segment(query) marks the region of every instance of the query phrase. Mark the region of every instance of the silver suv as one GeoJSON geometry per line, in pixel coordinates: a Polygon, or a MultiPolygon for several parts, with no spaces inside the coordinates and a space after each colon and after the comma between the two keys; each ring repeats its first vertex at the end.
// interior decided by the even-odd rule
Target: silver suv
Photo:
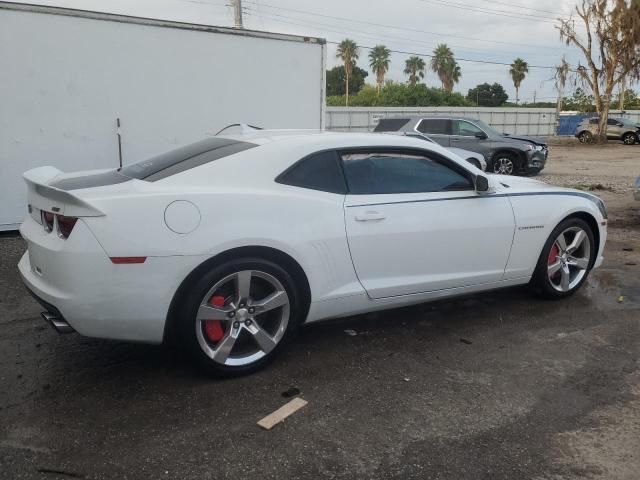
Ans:
{"type": "Polygon", "coordinates": [[[433,141],[447,148],[454,147],[467,150],[481,154],[485,157],[487,165],[486,172],[510,175],[518,173],[527,174],[539,172],[544,168],[548,154],[548,147],[542,139],[508,135],[497,131],[480,120],[462,117],[429,115],[431,116],[415,116],[387,117],[380,119],[374,130],[376,132],[401,132],[422,134],[426,135],[433,141]]]}
{"type": "MultiPolygon", "coordinates": [[[[622,140],[627,145],[632,145],[640,141],[640,125],[627,119],[607,118],[607,138],[613,140],[622,140]]],[[[585,118],[578,126],[576,130],[575,135],[581,143],[592,143],[596,134],[599,121],[599,117],[585,118]]]]}

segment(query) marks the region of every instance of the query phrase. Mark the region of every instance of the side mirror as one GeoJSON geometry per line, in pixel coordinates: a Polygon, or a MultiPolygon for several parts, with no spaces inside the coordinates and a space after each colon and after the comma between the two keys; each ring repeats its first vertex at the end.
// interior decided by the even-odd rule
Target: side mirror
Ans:
{"type": "Polygon", "coordinates": [[[478,192],[487,192],[489,189],[489,182],[487,177],[480,175],[479,175],[475,177],[475,190],[478,192]]]}
{"type": "Polygon", "coordinates": [[[479,139],[483,139],[483,140],[488,138],[487,134],[483,132],[479,132],[475,134],[475,137],[479,139]]]}

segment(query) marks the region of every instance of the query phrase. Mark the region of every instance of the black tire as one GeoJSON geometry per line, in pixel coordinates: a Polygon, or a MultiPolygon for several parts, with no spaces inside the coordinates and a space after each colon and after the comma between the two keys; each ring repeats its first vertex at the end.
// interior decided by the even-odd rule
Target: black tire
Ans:
{"type": "Polygon", "coordinates": [[[635,133],[629,132],[627,132],[627,133],[623,135],[622,140],[625,145],[633,145],[638,142],[638,138],[635,133]]]}
{"type": "Polygon", "coordinates": [[[585,144],[587,144],[592,143],[594,138],[592,133],[588,131],[582,131],[578,136],[579,142],[585,144]]]}
{"type": "Polygon", "coordinates": [[[516,155],[512,153],[504,152],[500,152],[495,154],[491,162],[490,168],[486,168],[493,173],[507,175],[515,175],[519,168],[519,161],[516,155]]]}
{"type": "Polygon", "coordinates": [[[583,220],[579,218],[570,218],[561,222],[552,232],[546,242],[539,257],[530,285],[536,293],[547,299],[560,299],[574,294],[582,285],[586,281],[595,261],[596,252],[594,234],[589,225],[583,220]],[[584,275],[579,282],[567,291],[558,291],[553,285],[549,277],[548,272],[549,260],[552,248],[556,240],[561,233],[573,227],[578,228],[584,231],[587,235],[589,242],[589,263],[584,275]]]}
{"type": "MultiPolygon", "coordinates": [[[[233,377],[250,374],[263,368],[274,359],[294,336],[306,310],[303,304],[303,297],[292,276],[284,269],[272,261],[256,258],[242,258],[226,262],[207,271],[193,281],[180,301],[177,313],[177,330],[182,346],[191,356],[199,367],[207,374],[218,377],[233,377]],[[248,270],[259,272],[274,277],[285,290],[288,298],[289,315],[284,333],[273,349],[260,358],[248,364],[242,365],[227,365],[217,362],[206,353],[200,343],[204,334],[199,341],[197,330],[201,324],[197,319],[197,314],[203,300],[217,284],[235,273],[248,270]]],[[[255,314],[254,323],[259,324],[261,315],[255,314]]],[[[227,328],[236,323],[247,323],[229,321],[227,328]]],[[[243,335],[242,328],[239,335],[243,335]]]]}
{"type": "Polygon", "coordinates": [[[482,170],[480,162],[477,159],[473,158],[469,158],[468,157],[467,162],[473,165],[477,168],[481,170],[482,170]]]}

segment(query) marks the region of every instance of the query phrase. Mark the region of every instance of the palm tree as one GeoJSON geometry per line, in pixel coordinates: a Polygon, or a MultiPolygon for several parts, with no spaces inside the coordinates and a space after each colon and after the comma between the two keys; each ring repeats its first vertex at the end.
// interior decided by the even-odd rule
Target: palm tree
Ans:
{"type": "Polygon", "coordinates": [[[460,79],[461,75],[461,69],[457,62],[454,60],[450,65],[445,79],[444,88],[447,93],[451,93],[453,89],[454,84],[458,83],[460,79]]]}
{"type": "MultiPolygon", "coordinates": [[[[453,75],[456,74],[456,68],[457,64],[454,58],[453,53],[449,47],[445,44],[440,44],[433,50],[433,56],[430,63],[432,69],[438,76],[441,82],[442,89],[446,91],[449,84],[452,88],[454,82],[452,79],[453,75]]],[[[457,73],[458,80],[460,75],[460,70],[458,66],[457,73]]]]}
{"type": "Polygon", "coordinates": [[[353,39],[345,39],[339,43],[336,53],[336,58],[341,59],[344,65],[345,75],[346,106],[348,106],[349,96],[349,80],[355,64],[359,57],[359,48],[353,39]]]}
{"type": "Polygon", "coordinates": [[[423,79],[425,74],[425,69],[426,65],[424,60],[417,56],[413,56],[406,60],[405,65],[404,73],[409,75],[409,85],[415,86],[419,79],[423,79]]]}
{"type": "Polygon", "coordinates": [[[510,67],[509,72],[512,78],[516,92],[516,104],[518,103],[519,97],[519,88],[526,75],[528,72],[528,64],[522,59],[518,57],[513,62],[510,67]]]}
{"type": "Polygon", "coordinates": [[[380,90],[384,82],[384,77],[389,68],[390,62],[390,55],[391,51],[384,45],[377,45],[369,52],[370,67],[376,76],[377,92],[380,93],[380,90]]]}

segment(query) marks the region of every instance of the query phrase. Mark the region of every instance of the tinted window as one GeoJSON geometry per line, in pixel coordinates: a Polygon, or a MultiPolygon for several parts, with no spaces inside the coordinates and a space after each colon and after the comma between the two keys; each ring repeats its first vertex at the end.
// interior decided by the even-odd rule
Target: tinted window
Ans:
{"type": "Polygon", "coordinates": [[[346,193],[346,188],[343,174],[340,167],[338,155],[333,151],[316,153],[304,159],[295,164],[276,179],[277,182],[289,185],[310,189],[342,194],[346,193]]]}
{"type": "Polygon", "coordinates": [[[150,181],[158,180],[224,157],[255,147],[256,144],[221,138],[210,138],[162,154],[141,162],[121,168],[120,173],[128,177],[150,181]]]}
{"type": "Polygon", "coordinates": [[[458,120],[453,122],[454,124],[454,135],[467,136],[474,136],[478,134],[482,134],[483,132],[482,130],[471,123],[466,121],[458,120]]]}
{"type": "Polygon", "coordinates": [[[474,189],[472,183],[463,175],[437,160],[418,155],[401,153],[383,153],[372,152],[368,153],[344,153],[342,157],[350,194],[382,194],[430,192],[474,189]]]}
{"type": "Polygon", "coordinates": [[[607,124],[611,126],[611,125],[615,126],[619,124],[617,123],[622,123],[619,120],[611,118],[608,118],[607,120],[607,124]]]}
{"type": "Polygon", "coordinates": [[[590,124],[597,124],[599,123],[599,119],[597,118],[591,118],[589,121],[590,124]]]}
{"type": "Polygon", "coordinates": [[[418,130],[423,133],[432,134],[450,134],[450,121],[445,119],[423,119],[418,126],[418,130]]]}
{"type": "Polygon", "coordinates": [[[390,118],[388,119],[380,119],[376,127],[375,126],[374,132],[397,131],[406,125],[410,120],[406,118],[402,119],[394,118],[390,118]]]}

